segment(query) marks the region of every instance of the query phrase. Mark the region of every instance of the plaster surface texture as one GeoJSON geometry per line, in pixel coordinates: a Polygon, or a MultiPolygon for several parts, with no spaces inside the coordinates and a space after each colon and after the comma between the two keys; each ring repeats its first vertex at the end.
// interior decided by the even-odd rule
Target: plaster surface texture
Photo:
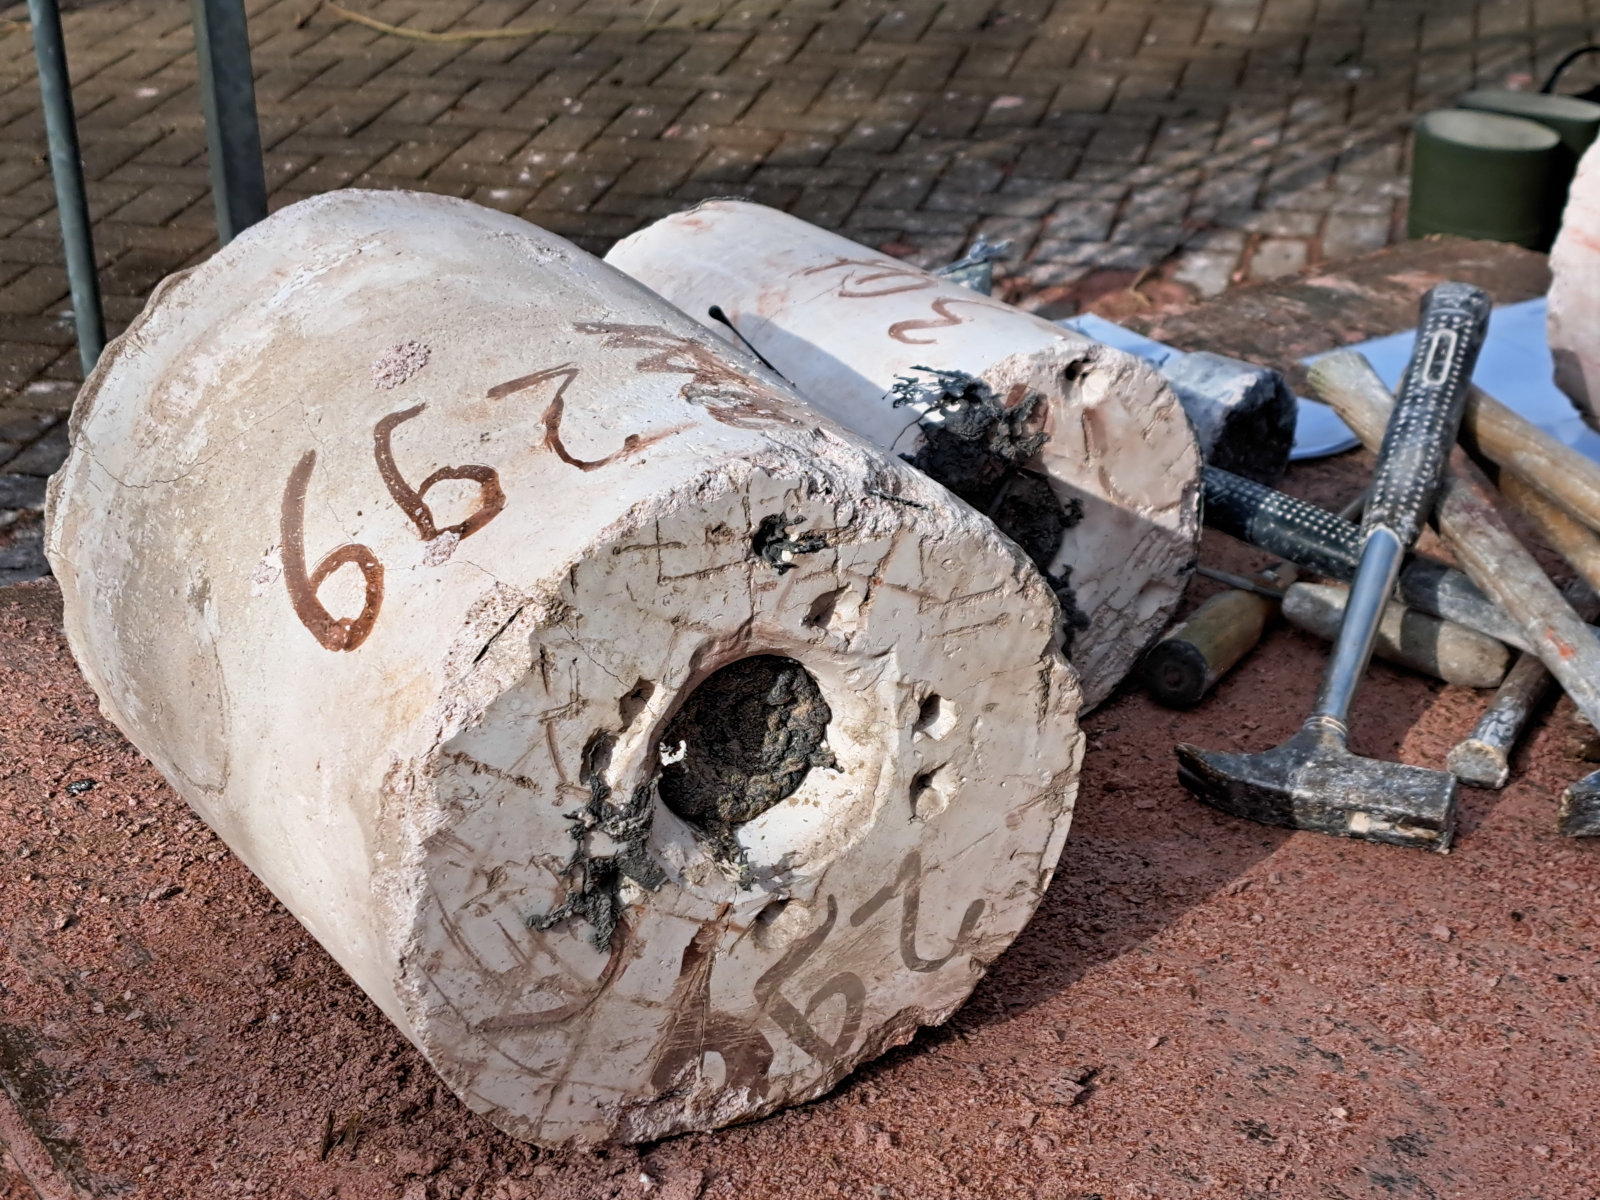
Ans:
{"type": "MultiPolygon", "coordinates": [[[[450,198],[350,190],[290,206],[160,289],[87,382],[72,416],[72,454],[51,484],[46,547],[63,591],[68,642],[106,713],[423,1053],[464,1103],[516,1136],[548,1145],[643,1139],[730,1123],[826,1092],[855,1065],[950,1015],[1032,915],[1063,849],[1082,751],[1077,680],[1060,653],[1052,593],[1022,554],[973,511],[807,408],[777,379],[617,271],[524,221],[450,198]],[[789,794],[721,830],[680,817],[662,801],[662,779],[699,749],[694,734],[663,747],[663,732],[695,690],[730,663],[783,663],[788,683],[739,701],[825,732],[803,762],[784,760],[789,794]]],[[[769,719],[763,750],[799,744],[769,719]]]]}
{"type": "Polygon", "coordinates": [[[1555,383],[1569,396],[1590,425],[1600,428],[1600,144],[1585,152],[1571,185],[1558,234],[1548,259],[1552,277],[1548,295],[1547,335],[1554,362],[1555,383]]]}
{"type": "Polygon", "coordinates": [[[1088,707],[1104,699],[1169,623],[1193,564],[1197,548],[1200,456],[1180,402],[1154,370],[1128,355],[773,209],[738,201],[709,201],[688,212],[667,217],[613,246],[606,259],[726,336],[732,333],[706,315],[718,305],[741,335],[815,406],[886,452],[914,456],[928,435],[914,408],[896,404],[891,389],[923,368],[960,371],[984,380],[1007,410],[1035,403],[1026,427],[1048,439],[1026,466],[1045,477],[1070,524],[1045,570],[1068,576],[1071,603],[1086,620],[1069,644],[1088,707]]]}

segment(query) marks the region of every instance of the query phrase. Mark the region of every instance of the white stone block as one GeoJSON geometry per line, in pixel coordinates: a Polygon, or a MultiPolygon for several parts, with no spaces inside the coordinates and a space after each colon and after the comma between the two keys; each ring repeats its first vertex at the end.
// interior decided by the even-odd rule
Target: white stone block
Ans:
{"type": "Polygon", "coordinates": [[[1570,188],[1559,232],[1549,255],[1552,280],[1548,295],[1547,334],[1554,361],[1554,381],[1567,394],[1590,425],[1600,428],[1600,142],[1584,153],[1570,188]]]}

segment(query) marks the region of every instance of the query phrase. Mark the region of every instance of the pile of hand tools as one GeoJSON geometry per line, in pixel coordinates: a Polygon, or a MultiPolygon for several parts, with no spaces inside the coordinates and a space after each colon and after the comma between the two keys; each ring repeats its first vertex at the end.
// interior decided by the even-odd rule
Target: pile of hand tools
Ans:
{"type": "MultiPolygon", "coordinates": [[[[1225,754],[1178,746],[1181,782],[1208,804],[1253,820],[1384,842],[1447,850],[1454,832],[1457,781],[1497,789],[1509,778],[1509,756],[1554,676],[1590,723],[1600,724],[1600,645],[1590,624],[1600,610],[1600,467],[1470,385],[1471,373],[1486,330],[1490,298],[1478,288],[1444,283],[1422,300],[1417,343],[1394,397],[1362,356],[1347,350],[1321,358],[1310,368],[1310,386],[1378,457],[1360,524],[1208,464],[1204,473],[1205,525],[1285,560],[1274,581],[1244,579],[1201,567],[1200,572],[1231,584],[1153,648],[1143,667],[1148,690],[1162,703],[1190,706],[1258,641],[1275,608],[1290,623],[1335,642],[1322,689],[1301,731],[1279,748],[1259,754],[1225,754]],[[1451,683],[1498,690],[1476,729],[1447,755],[1446,771],[1378,762],[1351,755],[1345,744],[1350,703],[1373,653],[1451,683]],[[1579,578],[1562,590],[1551,581],[1500,513],[1508,500],[1579,578]],[[1460,569],[1410,550],[1429,517],[1460,569]],[[1329,580],[1321,584],[1293,578],[1292,571],[1329,580]],[[1498,492],[1485,471],[1498,472],[1498,492]]],[[[1566,789],[1557,824],[1568,837],[1600,832],[1599,771],[1566,789]]]]}

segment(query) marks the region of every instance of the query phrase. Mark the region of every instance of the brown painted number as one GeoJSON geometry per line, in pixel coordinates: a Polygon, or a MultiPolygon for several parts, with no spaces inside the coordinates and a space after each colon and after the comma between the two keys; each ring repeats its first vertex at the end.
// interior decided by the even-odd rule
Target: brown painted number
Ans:
{"type": "MultiPolygon", "coordinates": [[[[878,260],[842,258],[801,272],[806,276],[841,269],[846,272],[834,293],[841,298],[855,299],[879,298],[936,287],[939,281],[920,269],[884,263],[878,260]]],[[[938,338],[911,336],[915,333],[935,331],[962,325],[968,320],[950,310],[954,304],[968,304],[984,307],[996,307],[995,302],[977,298],[942,296],[929,303],[935,319],[907,319],[892,323],[887,330],[888,337],[907,345],[934,345],[938,338]]]]}
{"type": "Polygon", "coordinates": [[[596,470],[640,452],[666,437],[680,431],[681,427],[646,436],[631,432],[624,438],[622,448],[602,458],[587,460],[577,458],[569,452],[562,438],[561,427],[567,390],[582,372],[575,364],[567,363],[499,384],[489,390],[488,398],[497,400],[516,393],[555,380],[559,380],[552,399],[546,408],[542,418],[545,434],[545,446],[564,463],[586,472],[596,470]]]}
{"type": "MultiPolygon", "coordinates": [[[[331,651],[354,651],[369,637],[382,606],[384,569],[370,548],[351,542],[334,549],[308,573],[304,549],[304,524],[307,492],[316,461],[316,451],[306,451],[291,473],[282,500],[280,529],[285,583],[296,615],[323,647],[331,651]],[[365,603],[357,617],[335,618],[318,599],[318,591],[327,578],[347,563],[359,567],[365,583],[365,603]]],[[[416,527],[425,543],[448,533],[464,539],[487,524],[505,507],[506,499],[495,469],[480,465],[439,468],[413,489],[400,473],[390,445],[394,428],[424,412],[423,404],[382,417],[374,429],[374,451],[378,470],[392,498],[416,527]],[[479,484],[479,507],[465,520],[440,529],[424,496],[439,482],[456,478],[479,484]]]]}
{"type": "Polygon", "coordinates": [[[822,984],[812,995],[802,1013],[779,990],[825,942],[836,921],[838,912],[836,900],[831,894],[827,900],[827,915],[817,929],[795,943],[754,985],[753,996],[760,1009],[767,1014],[802,1051],[824,1064],[831,1064],[853,1046],[863,1019],[866,995],[863,981],[853,973],[843,971],[822,984]],[[845,1001],[845,1012],[839,1033],[831,1043],[816,1031],[811,1019],[820,1007],[836,995],[845,1001]]]}
{"type": "Polygon", "coordinates": [[[933,301],[929,307],[938,316],[937,320],[909,319],[896,322],[889,327],[888,336],[907,345],[933,345],[938,339],[931,337],[912,337],[914,331],[930,331],[963,325],[965,319],[949,310],[949,306],[966,301],[945,297],[933,301]]]}
{"type": "Polygon", "coordinates": [[[912,851],[907,856],[894,882],[884,887],[853,913],[850,919],[851,926],[860,926],[897,895],[902,899],[902,916],[899,937],[899,947],[903,963],[913,972],[926,973],[940,969],[971,944],[977,925],[987,907],[983,899],[973,900],[966,910],[948,953],[938,958],[926,959],[917,954],[916,943],[919,923],[920,893],[924,873],[919,851],[912,851]]]}
{"type": "Polygon", "coordinates": [[[382,605],[384,570],[369,547],[350,542],[338,547],[322,558],[308,575],[304,547],[304,524],[307,489],[316,463],[316,451],[306,451],[290,475],[282,501],[280,530],[285,581],[296,615],[322,646],[331,651],[353,651],[368,638],[382,605]],[[357,617],[334,618],[316,597],[320,586],[333,572],[347,563],[359,567],[365,582],[365,603],[357,617]]]}
{"type": "Polygon", "coordinates": [[[876,259],[840,259],[808,269],[800,274],[807,276],[843,269],[846,273],[837,286],[836,293],[840,298],[879,298],[922,290],[936,286],[937,281],[920,268],[901,266],[876,259]]]}
{"type": "Polygon", "coordinates": [[[494,468],[476,464],[456,467],[442,467],[431,474],[414,490],[402,476],[394,459],[391,442],[394,429],[421,414],[426,406],[421,404],[383,417],[374,428],[374,452],[379,472],[394,501],[416,526],[423,541],[430,542],[445,533],[452,533],[463,540],[482,528],[505,508],[506,498],[494,468]],[[441,529],[436,526],[432,510],[423,497],[438,483],[451,479],[471,481],[479,485],[479,507],[465,520],[441,529]]]}

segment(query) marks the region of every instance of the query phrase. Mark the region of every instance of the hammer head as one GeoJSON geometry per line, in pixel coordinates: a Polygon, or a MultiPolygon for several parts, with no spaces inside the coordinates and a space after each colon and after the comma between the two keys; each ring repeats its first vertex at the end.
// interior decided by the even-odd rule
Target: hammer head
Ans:
{"type": "Polygon", "coordinates": [[[1572,784],[1564,791],[1558,812],[1558,833],[1568,837],[1589,837],[1600,836],[1600,770],[1586,776],[1572,784]]]}
{"type": "Polygon", "coordinates": [[[1184,743],[1177,748],[1180,782],[1200,799],[1223,812],[1263,823],[1445,852],[1453,835],[1456,812],[1456,778],[1445,772],[1363,758],[1347,751],[1341,731],[1324,726],[1308,725],[1283,745],[1263,753],[1246,755],[1205,751],[1184,743]]]}

